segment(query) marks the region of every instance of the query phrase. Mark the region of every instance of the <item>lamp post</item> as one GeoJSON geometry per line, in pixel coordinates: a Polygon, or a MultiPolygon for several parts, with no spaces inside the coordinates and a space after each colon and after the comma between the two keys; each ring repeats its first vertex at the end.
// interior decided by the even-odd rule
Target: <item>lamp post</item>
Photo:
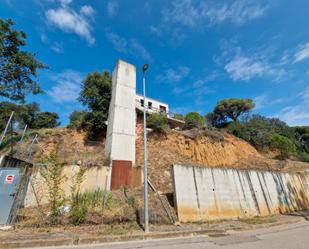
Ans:
{"type": "Polygon", "coordinates": [[[144,229],[147,234],[149,231],[149,222],[148,203],[148,175],[147,156],[147,139],[146,120],[146,80],[145,78],[146,72],[149,66],[148,64],[144,64],[142,69],[143,73],[143,95],[144,107],[143,111],[144,131],[144,229]]]}

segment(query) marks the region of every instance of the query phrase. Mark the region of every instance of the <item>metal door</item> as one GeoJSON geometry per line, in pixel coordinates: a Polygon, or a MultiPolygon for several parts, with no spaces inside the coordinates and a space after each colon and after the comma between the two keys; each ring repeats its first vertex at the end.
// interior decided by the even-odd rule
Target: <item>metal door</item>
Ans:
{"type": "Polygon", "coordinates": [[[0,168],[0,225],[4,225],[7,224],[10,214],[14,201],[14,199],[18,186],[20,179],[20,173],[18,168],[0,168]]]}

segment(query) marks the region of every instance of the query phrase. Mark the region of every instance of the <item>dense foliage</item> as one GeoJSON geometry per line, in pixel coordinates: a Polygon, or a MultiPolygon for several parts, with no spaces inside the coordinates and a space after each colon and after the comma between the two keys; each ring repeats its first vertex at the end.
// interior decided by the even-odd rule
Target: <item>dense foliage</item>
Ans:
{"type": "Polygon", "coordinates": [[[185,117],[185,122],[184,129],[188,129],[197,128],[203,126],[205,124],[205,120],[203,116],[196,112],[189,112],[185,117]]]}
{"type": "Polygon", "coordinates": [[[46,67],[45,65],[37,60],[34,54],[21,50],[21,47],[26,46],[26,34],[22,31],[18,31],[13,29],[14,22],[10,19],[4,20],[0,18],[0,96],[7,98],[14,101],[24,102],[26,93],[36,94],[41,92],[40,86],[36,79],[37,77],[37,70],[46,67]]]}
{"type": "Polygon", "coordinates": [[[84,127],[86,118],[88,114],[88,112],[84,110],[85,111],[74,111],[70,114],[69,118],[70,122],[68,126],[69,128],[73,128],[80,129],[84,127]]]}
{"type": "Polygon", "coordinates": [[[290,127],[284,122],[276,118],[270,118],[264,117],[260,115],[253,115],[244,121],[231,123],[227,128],[232,134],[245,140],[250,143],[258,149],[261,150],[269,148],[272,149],[276,149],[280,151],[280,157],[283,159],[288,157],[292,155],[296,155],[296,151],[300,160],[305,161],[309,161],[309,144],[308,135],[309,127],[290,127]],[[284,148],[279,147],[284,145],[284,148]]]}
{"type": "Polygon", "coordinates": [[[162,113],[152,113],[154,114],[150,114],[147,119],[147,127],[152,129],[153,131],[162,133],[163,132],[167,129],[169,128],[168,122],[166,114],[162,113]]]}
{"type": "Polygon", "coordinates": [[[255,106],[255,105],[252,99],[251,99],[229,98],[228,99],[224,99],[218,102],[213,111],[213,112],[209,113],[206,115],[206,119],[207,123],[215,127],[222,127],[226,125],[231,121],[238,121],[240,117],[241,118],[248,114],[255,106]]]}
{"type": "Polygon", "coordinates": [[[296,138],[297,141],[299,146],[302,147],[303,151],[309,153],[309,126],[304,126],[300,127],[295,127],[294,130],[296,138]]]}
{"type": "Polygon", "coordinates": [[[32,128],[37,129],[48,128],[52,128],[56,127],[60,125],[61,124],[57,121],[59,118],[58,114],[53,112],[39,112],[35,117],[32,124],[32,128]]]}
{"type": "Polygon", "coordinates": [[[111,97],[112,79],[110,74],[106,71],[102,73],[96,72],[89,73],[83,81],[82,89],[79,96],[78,100],[84,105],[88,107],[89,111],[85,117],[82,125],[87,128],[88,134],[91,138],[95,138],[99,134],[104,133],[106,129],[106,122],[108,118],[108,113],[111,97]]]}
{"type": "Polygon", "coordinates": [[[18,129],[22,129],[27,124],[30,129],[52,128],[57,126],[61,123],[57,122],[59,118],[57,113],[51,112],[41,112],[38,103],[23,104],[19,105],[14,103],[8,102],[0,102],[0,131],[4,130],[5,127],[10,116],[12,111],[14,111],[13,121],[12,119],[13,128],[18,129]]]}
{"type": "Polygon", "coordinates": [[[235,135],[247,141],[259,149],[261,149],[269,146],[270,139],[272,135],[276,133],[287,137],[293,140],[294,138],[294,132],[287,124],[280,120],[275,118],[270,118],[264,117],[260,115],[252,115],[248,120],[241,122],[233,122],[228,126],[228,130],[235,135]]]}
{"type": "Polygon", "coordinates": [[[294,143],[288,138],[278,134],[276,133],[272,135],[270,139],[270,148],[279,150],[280,154],[279,153],[279,158],[282,160],[289,158],[290,156],[295,154],[296,152],[296,147],[294,143]]]}

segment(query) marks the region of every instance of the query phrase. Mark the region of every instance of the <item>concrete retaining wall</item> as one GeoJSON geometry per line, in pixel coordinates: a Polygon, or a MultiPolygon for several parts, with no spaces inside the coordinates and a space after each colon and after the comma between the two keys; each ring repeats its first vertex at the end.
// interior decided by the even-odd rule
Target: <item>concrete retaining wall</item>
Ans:
{"type": "MultiPolygon", "coordinates": [[[[81,185],[81,192],[100,190],[105,190],[105,182],[107,178],[108,172],[108,167],[104,166],[100,167],[94,167],[87,169],[84,176],[83,181],[81,185]]],[[[45,181],[41,173],[42,168],[36,167],[33,171],[31,179],[39,204],[44,204],[48,203],[48,189],[46,185],[45,181]]],[[[64,191],[64,195],[69,198],[71,194],[71,188],[74,183],[74,177],[79,171],[79,166],[73,165],[71,166],[64,166],[63,168],[62,175],[65,180],[61,187],[64,191]]],[[[29,183],[24,205],[25,207],[34,206],[38,205],[36,200],[32,186],[29,183]]]]}
{"type": "Polygon", "coordinates": [[[278,173],[263,171],[224,169],[195,167],[189,166],[173,165],[173,178],[175,199],[179,220],[183,222],[192,221],[223,219],[227,219],[241,217],[248,217],[268,215],[280,213],[285,213],[309,208],[309,176],[306,172],[301,174],[295,173],[278,173]]]}

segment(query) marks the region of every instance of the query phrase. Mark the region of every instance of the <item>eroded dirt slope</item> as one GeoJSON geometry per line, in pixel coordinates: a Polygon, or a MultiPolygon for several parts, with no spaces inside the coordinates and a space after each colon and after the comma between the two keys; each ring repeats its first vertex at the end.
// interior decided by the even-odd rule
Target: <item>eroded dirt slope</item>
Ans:
{"type": "MultiPolygon", "coordinates": [[[[153,134],[149,134],[148,145],[149,176],[154,185],[160,190],[166,192],[172,192],[171,164],[195,165],[203,167],[224,167],[240,169],[252,169],[278,171],[303,171],[309,168],[309,164],[290,160],[285,161],[281,161],[267,158],[262,155],[252,146],[248,143],[228,133],[209,130],[195,130],[183,132],[170,131],[163,135],[153,134]]],[[[138,129],[137,145],[136,154],[137,152],[136,165],[143,165],[143,146],[142,129],[138,129]]]]}

